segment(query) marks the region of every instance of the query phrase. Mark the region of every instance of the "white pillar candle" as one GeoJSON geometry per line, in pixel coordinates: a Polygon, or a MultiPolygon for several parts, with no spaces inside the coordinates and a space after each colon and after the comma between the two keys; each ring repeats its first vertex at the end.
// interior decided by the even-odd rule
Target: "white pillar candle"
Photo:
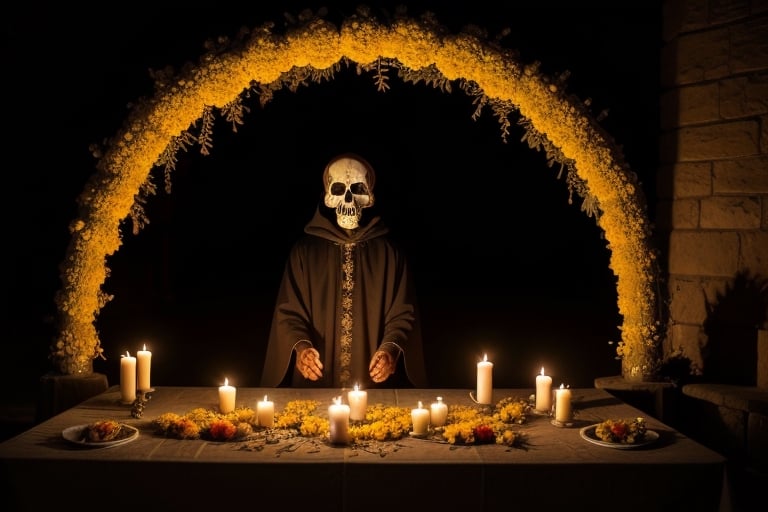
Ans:
{"type": "Polygon", "coordinates": [[[487,355],[484,355],[484,359],[477,364],[477,395],[476,399],[479,404],[490,404],[492,400],[492,376],[493,364],[487,360],[487,355]]]}
{"type": "Polygon", "coordinates": [[[121,355],[120,376],[120,383],[121,399],[123,403],[131,403],[135,401],[136,397],[136,358],[131,356],[129,352],[126,352],[126,355],[121,355]]]}
{"type": "Polygon", "coordinates": [[[536,400],[535,409],[540,412],[549,412],[552,406],[552,378],[549,376],[545,376],[544,369],[542,366],[541,373],[536,378],[536,400]]]}
{"type": "Polygon", "coordinates": [[[571,390],[565,387],[561,384],[560,388],[556,390],[555,420],[559,422],[568,422],[572,419],[571,396],[571,390]]]}
{"type": "Polygon", "coordinates": [[[137,351],[137,363],[138,385],[138,391],[146,391],[151,389],[150,382],[150,376],[152,352],[146,349],[146,344],[143,344],[143,350],[137,351]]]}
{"type": "Polygon", "coordinates": [[[365,419],[367,404],[367,392],[359,389],[359,385],[355,383],[354,389],[348,392],[348,401],[350,408],[350,420],[355,421],[361,421],[365,419]]]}
{"type": "Polygon", "coordinates": [[[434,427],[439,427],[445,425],[447,417],[448,410],[447,406],[443,401],[442,397],[436,397],[437,402],[432,403],[430,409],[430,424],[434,427]]]}
{"type": "Polygon", "coordinates": [[[412,409],[412,427],[413,425],[412,433],[415,435],[423,435],[427,434],[428,427],[430,419],[430,412],[428,409],[424,408],[420,400],[418,403],[418,408],[412,409]]]}
{"type": "Polygon", "coordinates": [[[236,388],[228,384],[228,380],[226,377],[223,385],[219,387],[219,408],[221,413],[226,414],[231,412],[235,409],[236,393],[236,388]]]}
{"type": "Polygon", "coordinates": [[[258,425],[268,428],[272,428],[274,424],[274,403],[268,400],[268,398],[266,394],[263,401],[257,401],[257,417],[258,425]]]}
{"type": "Polygon", "coordinates": [[[349,423],[350,409],[349,405],[341,404],[341,396],[333,398],[333,402],[329,407],[328,411],[329,419],[330,442],[336,444],[347,444],[349,441],[349,423]]]}

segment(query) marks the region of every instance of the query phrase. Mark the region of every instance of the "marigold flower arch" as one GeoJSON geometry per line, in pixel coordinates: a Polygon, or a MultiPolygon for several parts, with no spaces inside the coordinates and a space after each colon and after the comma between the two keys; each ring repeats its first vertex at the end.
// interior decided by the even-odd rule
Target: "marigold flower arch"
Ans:
{"type": "Polygon", "coordinates": [[[618,309],[623,319],[617,353],[622,359],[622,376],[632,380],[653,380],[659,364],[659,345],[654,253],[649,246],[650,227],[641,188],[619,152],[581,102],[565,94],[563,84],[542,75],[536,65],[522,67],[511,52],[469,33],[450,34],[427,14],[419,20],[403,16],[383,25],[372,17],[357,15],[345,19],[339,27],[318,17],[282,35],[274,34],[269,23],[257,28],[230,48],[215,48],[201,57],[198,64],[173,77],[159,77],[155,96],[136,105],[122,127],[101,153],[96,170],[79,197],[80,212],[70,225],[71,238],[62,267],[62,286],[56,296],[59,319],[58,334],[51,348],[51,358],[64,375],[77,375],[92,371],[94,359],[104,355],[95,322],[102,307],[112,298],[101,289],[109,273],[105,260],[121,247],[121,225],[130,216],[134,221],[134,233],[141,228],[143,198],[156,192],[148,176],[158,163],[172,169],[178,149],[190,143],[199,143],[204,154],[210,142],[211,114],[216,108],[234,122],[241,122],[240,100],[245,92],[288,84],[287,74],[300,72],[303,78],[329,78],[340,62],[351,62],[368,69],[381,69],[381,63],[396,64],[400,72],[428,81],[437,74],[445,80],[470,84],[474,95],[503,115],[516,108],[527,127],[529,138],[545,148],[551,160],[567,165],[582,183],[580,194],[600,214],[595,217],[609,244],[611,268],[617,278],[618,309]],[[202,118],[198,136],[189,133],[202,118]]]}

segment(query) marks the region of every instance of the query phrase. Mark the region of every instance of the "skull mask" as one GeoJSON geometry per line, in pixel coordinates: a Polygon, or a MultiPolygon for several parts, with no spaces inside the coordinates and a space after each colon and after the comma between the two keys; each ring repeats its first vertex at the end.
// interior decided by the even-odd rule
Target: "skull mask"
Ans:
{"type": "Polygon", "coordinates": [[[357,229],[363,209],[372,206],[374,202],[373,189],[375,178],[374,169],[361,157],[345,155],[332,160],[325,169],[324,176],[325,195],[324,202],[327,207],[335,209],[338,226],[347,229],[357,229]]]}

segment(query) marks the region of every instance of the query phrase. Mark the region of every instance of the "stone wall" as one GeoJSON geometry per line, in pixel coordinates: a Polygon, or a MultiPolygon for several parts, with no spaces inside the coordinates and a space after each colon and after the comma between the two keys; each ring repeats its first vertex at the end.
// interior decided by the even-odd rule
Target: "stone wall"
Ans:
{"type": "Polygon", "coordinates": [[[658,177],[657,229],[662,253],[667,255],[668,327],[664,354],[675,354],[690,362],[691,371],[705,380],[738,385],[757,385],[757,333],[768,317],[768,129],[768,0],[663,0],[663,44],[661,62],[661,108],[660,165],[658,177]]]}

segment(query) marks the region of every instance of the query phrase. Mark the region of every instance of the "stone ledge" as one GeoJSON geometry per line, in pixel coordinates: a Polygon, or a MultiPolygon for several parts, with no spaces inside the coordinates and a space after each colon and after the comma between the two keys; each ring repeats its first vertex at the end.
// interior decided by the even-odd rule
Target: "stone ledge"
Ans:
{"type": "Polygon", "coordinates": [[[599,389],[603,389],[625,402],[664,422],[673,422],[675,418],[675,398],[671,392],[675,386],[669,382],[637,381],[626,380],[623,376],[598,377],[594,381],[594,386],[599,389]]]}
{"type": "Polygon", "coordinates": [[[687,384],[682,387],[682,393],[688,396],[709,402],[715,405],[727,407],[752,413],[756,413],[764,415],[768,415],[768,390],[755,387],[721,384],[687,384]]]}

